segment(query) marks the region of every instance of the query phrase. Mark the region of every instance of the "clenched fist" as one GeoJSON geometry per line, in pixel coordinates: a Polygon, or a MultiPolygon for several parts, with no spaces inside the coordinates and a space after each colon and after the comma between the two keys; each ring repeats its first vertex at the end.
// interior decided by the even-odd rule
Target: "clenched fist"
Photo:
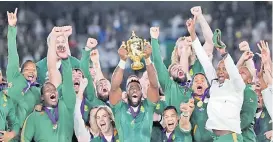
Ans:
{"type": "Polygon", "coordinates": [[[120,59],[123,59],[121,60],[126,61],[128,57],[128,51],[126,50],[126,46],[124,41],[123,41],[121,46],[118,50],[118,55],[119,53],[120,59]]]}
{"type": "Polygon", "coordinates": [[[150,34],[152,38],[157,39],[158,39],[159,35],[159,27],[151,27],[150,30],[150,34]]]}
{"type": "Polygon", "coordinates": [[[14,14],[12,11],[10,14],[8,10],[7,12],[8,22],[9,26],[11,26],[15,27],[17,22],[17,12],[18,8],[16,8],[14,14]]]}
{"type": "Polygon", "coordinates": [[[195,33],[195,26],[196,16],[194,16],[194,19],[190,18],[186,21],[186,24],[188,31],[191,35],[195,33]]]}
{"type": "Polygon", "coordinates": [[[63,34],[62,28],[60,27],[54,27],[52,30],[50,35],[54,38],[56,38],[61,35],[63,34]]]}
{"type": "Polygon", "coordinates": [[[240,43],[239,46],[240,51],[250,51],[249,45],[248,42],[244,41],[240,43]]]}
{"type": "Polygon", "coordinates": [[[93,50],[92,50],[90,54],[90,58],[93,63],[96,62],[100,61],[99,60],[99,53],[97,49],[93,50]]]}
{"type": "Polygon", "coordinates": [[[152,46],[148,43],[150,42],[145,42],[145,46],[144,53],[145,54],[144,58],[147,59],[149,58],[152,53],[152,46]]]}
{"type": "Polygon", "coordinates": [[[196,6],[192,8],[191,9],[191,13],[195,16],[199,17],[202,13],[202,11],[201,6],[196,6]]]}
{"type": "Polygon", "coordinates": [[[72,26],[63,26],[62,28],[62,32],[63,31],[65,36],[68,37],[72,34],[72,26]]]}
{"type": "Polygon", "coordinates": [[[87,46],[90,50],[91,49],[97,46],[98,43],[96,39],[92,38],[88,38],[86,45],[86,48],[87,46]]]}

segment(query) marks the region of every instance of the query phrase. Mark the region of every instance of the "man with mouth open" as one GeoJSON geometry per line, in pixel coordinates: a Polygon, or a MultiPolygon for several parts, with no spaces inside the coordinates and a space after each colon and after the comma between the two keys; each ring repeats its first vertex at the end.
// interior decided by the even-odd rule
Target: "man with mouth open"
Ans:
{"type": "Polygon", "coordinates": [[[126,88],[126,92],[128,96],[128,104],[122,101],[122,91],[120,88],[120,84],[121,84],[125,67],[128,56],[128,52],[126,51],[125,47],[121,46],[118,51],[120,57],[120,61],[118,65],[113,74],[112,78],[110,94],[109,96],[111,105],[113,105],[113,111],[115,118],[115,124],[118,131],[119,138],[121,142],[149,142],[151,138],[151,134],[153,121],[153,116],[155,109],[156,104],[159,99],[158,85],[157,78],[155,73],[155,69],[152,64],[150,58],[152,51],[151,46],[148,44],[144,50],[145,56],[146,69],[149,77],[150,85],[148,89],[147,99],[142,100],[142,88],[138,78],[135,76],[127,82],[126,88]]]}
{"type": "MultiPolygon", "coordinates": [[[[70,60],[72,68],[79,68],[80,63],[78,59],[72,56],[71,55],[68,43],[68,38],[72,33],[72,27],[70,26],[63,26],[62,28],[61,26],[61,31],[65,33],[63,35],[58,37],[56,43],[55,47],[56,49],[56,55],[57,53],[56,59],[57,61],[55,66],[57,67],[60,72],[61,72],[62,68],[61,61],[62,58],[67,58],[70,60]]],[[[41,85],[45,83],[45,82],[48,78],[48,70],[47,66],[48,60],[45,56],[45,58],[41,60],[36,63],[37,67],[37,76],[38,76],[37,80],[41,85]]],[[[50,33],[48,37],[47,41],[48,49],[50,45],[49,43],[52,38],[50,33]]],[[[61,84],[61,81],[60,82],[61,84]]]]}
{"type": "Polygon", "coordinates": [[[53,83],[56,83],[56,78],[58,78],[58,74],[59,72],[55,66],[56,62],[56,56],[55,45],[58,37],[62,35],[63,33],[59,27],[54,27],[52,31],[52,38],[50,42],[51,45],[49,51],[52,54],[48,54],[53,58],[49,58],[48,62],[49,76],[49,81],[45,83],[41,89],[41,99],[43,103],[43,107],[42,111],[35,111],[29,115],[25,122],[22,132],[21,139],[22,142],[28,142],[34,139],[34,141],[50,141],[63,142],[72,141],[73,129],[73,115],[75,104],[76,99],[76,95],[73,87],[72,76],[72,69],[69,59],[65,58],[62,59],[62,63],[63,69],[61,74],[62,74],[63,81],[61,85],[57,86],[53,83]],[[61,90],[57,92],[57,87],[61,90]],[[61,97],[59,98],[60,93],[62,93],[61,97]]]}
{"type": "Polygon", "coordinates": [[[244,94],[245,84],[243,80],[231,57],[225,50],[225,46],[219,47],[217,46],[216,48],[219,52],[223,58],[219,63],[216,72],[209,58],[203,51],[202,46],[199,40],[196,35],[195,31],[195,27],[196,15],[194,19],[190,19],[187,23],[188,30],[193,41],[193,46],[197,54],[203,55],[198,57],[203,67],[207,78],[210,84],[211,82],[210,93],[210,99],[207,108],[208,119],[206,123],[206,129],[213,131],[213,141],[215,142],[230,141],[228,142],[235,141],[242,142],[243,140],[241,133],[240,122],[240,112],[242,107],[244,94]],[[217,77],[217,81],[215,81],[217,77]]]}
{"type": "Polygon", "coordinates": [[[180,110],[182,113],[179,119],[178,113],[175,107],[173,106],[168,106],[164,109],[163,116],[163,121],[166,126],[163,130],[161,134],[158,136],[158,140],[156,141],[169,142],[192,142],[191,130],[191,126],[190,119],[192,113],[194,109],[194,100],[192,99],[190,99],[188,103],[182,103],[180,107],[180,110]]]}
{"type": "MultiPolygon", "coordinates": [[[[165,95],[165,100],[167,105],[171,105],[175,107],[178,111],[179,109],[181,101],[182,102],[187,102],[191,96],[192,91],[186,87],[185,86],[187,79],[186,73],[183,71],[183,67],[180,65],[176,63],[170,65],[168,71],[164,64],[161,57],[159,49],[158,36],[159,38],[159,27],[152,27],[151,29],[150,27],[151,42],[152,46],[154,63],[156,69],[159,82],[165,95]],[[183,84],[185,85],[180,85],[183,84]]],[[[178,114],[182,113],[179,110],[178,114]]]]}
{"type": "Polygon", "coordinates": [[[244,91],[244,100],[241,112],[241,126],[242,134],[244,142],[256,142],[256,135],[254,131],[254,119],[256,112],[258,103],[257,96],[257,95],[252,87],[253,78],[255,75],[255,68],[254,63],[252,59],[254,54],[250,51],[249,45],[246,41],[242,41],[239,45],[240,50],[244,52],[239,60],[236,65],[238,69],[240,74],[246,85],[246,87],[244,91]]]}
{"type": "MultiPolygon", "coordinates": [[[[16,8],[14,13],[10,12],[12,13],[7,12],[8,22],[8,62],[6,74],[7,76],[8,85],[7,92],[7,96],[13,101],[15,108],[16,116],[18,117],[20,128],[22,127],[24,122],[26,118],[33,110],[34,106],[40,102],[40,91],[39,84],[36,82],[37,74],[36,66],[34,62],[29,60],[27,61],[22,65],[21,72],[19,70],[19,56],[17,52],[17,46],[16,41],[17,29],[16,25],[17,21],[17,8],[16,8]]],[[[19,136],[12,139],[15,141],[19,141],[19,136]]]]}

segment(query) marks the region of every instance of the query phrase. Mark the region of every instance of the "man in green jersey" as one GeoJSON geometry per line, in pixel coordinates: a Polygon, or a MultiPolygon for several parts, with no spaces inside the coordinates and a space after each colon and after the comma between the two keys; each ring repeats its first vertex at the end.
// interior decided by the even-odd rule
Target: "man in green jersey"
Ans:
{"type": "Polygon", "coordinates": [[[150,57],[152,50],[150,45],[145,45],[146,47],[144,51],[145,55],[145,59],[146,67],[150,83],[148,90],[147,99],[142,100],[142,88],[138,79],[137,76],[132,77],[127,83],[126,88],[126,92],[128,96],[128,104],[122,101],[122,92],[120,88],[120,85],[122,81],[127,58],[128,58],[128,53],[125,48],[126,47],[121,46],[118,52],[120,57],[120,61],[118,65],[113,74],[112,78],[111,89],[109,97],[111,105],[113,105],[113,111],[115,118],[115,124],[118,131],[119,139],[122,142],[149,142],[151,138],[151,134],[153,121],[153,116],[155,109],[156,104],[159,100],[158,85],[157,79],[153,65],[151,62],[150,57]]]}
{"type": "Polygon", "coordinates": [[[61,74],[62,74],[63,81],[61,85],[56,87],[57,80],[60,74],[55,65],[56,61],[54,57],[56,56],[55,51],[56,38],[62,35],[64,33],[58,27],[54,27],[52,31],[52,41],[49,43],[51,44],[49,52],[51,52],[49,55],[53,58],[49,58],[48,62],[49,76],[49,81],[44,84],[41,90],[41,99],[43,103],[43,107],[42,111],[35,111],[29,115],[25,122],[21,136],[21,142],[30,141],[34,138],[34,141],[51,141],[66,142],[72,140],[73,130],[73,115],[75,104],[76,99],[76,95],[73,87],[72,76],[72,71],[70,62],[67,58],[62,60],[63,69],[61,74]],[[61,97],[59,98],[60,93],[62,93],[61,97]],[[56,91],[58,87],[60,91],[56,91]]]}

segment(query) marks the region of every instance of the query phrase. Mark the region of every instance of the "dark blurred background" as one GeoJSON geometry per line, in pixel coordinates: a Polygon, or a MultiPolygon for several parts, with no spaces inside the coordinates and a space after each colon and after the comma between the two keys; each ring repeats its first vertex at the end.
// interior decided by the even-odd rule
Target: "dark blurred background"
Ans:
{"type": "MultiPolygon", "coordinates": [[[[150,37],[149,30],[150,26],[160,26],[160,43],[162,55],[167,66],[170,64],[171,55],[176,39],[181,36],[188,35],[185,25],[185,21],[192,16],[189,9],[194,6],[202,6],[202,10],[213,31],[217,28],[221,29],[223,33],[223,41],[227,44],[228,50],[236,62],[242,54],[238,49],[238,45],[241,41],[245,40],[249,42],[251,49],[255,52],[259,51],[256,44],[259,40],[263,39],[268,41],[271,49],[272,47],[272,2],[196,2],[185,2],[187,1],[175,2],[97,2],[0,2],[0,66],[4,74],[7,63],[7,22],[6,11],[13,11],[18,6],[18,29],[17,44],[21,63],[29,59],[36,61],[36,62],[45,57],[47,52],[46,39],[54,25],[60,26],[67,25],[73,26],[73,34],[69,39],[72,55],[80,59],[81,55],[80,49],[84,47],[88,37],[94,37],[98,39],[101,64],[102,69],[106,77],[110,78],[114,69],[118,63],[119,59],[117,52],[122,40],[127,40],[130,36],[132,30],[135,30],[137,35],[147,39],[150,37]]],[[[202,36],[200,26],[197,30],[201,42],[205,41],[202,36]]],[[[218,54],[215,54],[214,63],[215,65],[219,58],[218,54]]],[[[126,77],[133,72],[129,68],[126,77]]],[[[256,62],[257,58],[255,55],[254,59],[256,62]]],[[[259,66],[259,62],[255,63],[259,66]]]]}

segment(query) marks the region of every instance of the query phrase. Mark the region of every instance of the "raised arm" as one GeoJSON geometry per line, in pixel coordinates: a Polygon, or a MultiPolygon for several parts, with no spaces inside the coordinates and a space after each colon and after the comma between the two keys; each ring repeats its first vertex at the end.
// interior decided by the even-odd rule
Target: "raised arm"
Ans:
{"type": "Polygon", "coordinates": [[[239,67],[243,66],[245,62],[246,67],[250,70],[250,71],[254,78],[256,74],[256,71],[253,59],[252,59],[254,55],[250,50],[248,42],[244,41],[239,44],[239,49],[244,52],[243,54],[237,63],[237,65],[236,65],[239,70],[239,67]]]}
{"type": "Polygon", "coordinates": [[[191,13],[195,16],[197,16],[197,20],[200,24],[203,36],[204,36],[205,40],[205,44],[203,46],[207,54],[210,58],[211,59],[212,59],[214,46],[213,43],[212,39],[213,35],[212,31],[210,27],[202,13],[202,10],[200,6],[196,6],[192,8],[191,9],[191,13]]]}
{"type": "MultiPolygon", "coordinates": [[[[226,52],[225,48],[217,48],[219,47],[215,48],[218,50],[223,58],[225,66],[226,69],[230,79],[233,83],[233,85],[236,91],[240,92],[244,90],[246,85],[245,84],[235,64],[234,63],[234,62],[230,55],[226,52]]],[[[243,96],[243,93],[242,94],[243,96]]]]}
{"type": "Polygon", "coordinates": [[[111,89],[109,95],[109,100],[112,105],[115,105],[119,103],[122,99],[122,92],[120,88],[120,84],[122,83],[124,71],[126,63],[128,57],[128,53],[123,45],[124,45],[123,43],[122,46],[119,48],[118,53],[120,57],[120,61],[118,65],[113,73],[111,81],[111,89]]]}
{"type": "Polygon", "coordinates": [[[151,64],[150,56],[152,52],[152,47],[147,42],[146,47],[146,49],[144,51],[145,55],[145,59],[146,67],[147,72],[150,84],[149,89],[148,87],[148,92],[147,97],[150,101],[154,103],[158,102],[159,98],[159,88],[157,78],[156,71],[152,63],[151,64]]]}
{"type": "Polygon", "coordinates": [[[191,129],[191,127],[190,118],[194,109],[194,100],[192,99],[188,99],[190,100],[186,103],[181,103],[180,107],[180,111],[182,112],[179,122],[179,127],[182,132],[186,132],[190,133],[191,129]]]}
{"type": "Polygon", "coordinates": [[[56,49],[56,41],[57,37],[62,36],[63,36],[62,28],[60,27],[54,27],[50,35],[50,41],[48,45],[47,60],[48,71],[49,81],[53,84],[54,84],[56,88],[60,85],[62,81],[62,77],[60,72],[57,68],[56,66],[58,57],[57,58],[56,49]]]}
{"type": "Polygon", "coordinates": [[[90,135],[87,129],[86,129],[84,120],[82,119],[81,108],[80,110],[82,100],[83,98],[83,93],[88,83],[87,79],[85,79],[81,80],[81,82],[79,92],[77,95],[75,108],[74,115],[74,131],[76,136],[79,141],[79,139],[84,140],[82,139],[89,141],[90,135]]]}
{"type": "Polygon", "coordinates": [[[151,41],[153,57],[154,64],[155,68],[157,71],[158,80],[163,90],[164,90],[169,87],[166,86],[170,85],[172,80],[170,78],[169,73],[165,65],[164,64],[160,54],[159,44],[158,40],[159,34],[159,27],[154,27],[150,28],[151,41]]]}
{"type": "Polygon", "coordinates": [[[104,78],[105,78],[101,70],[101,68],[99,58],[99,53],[97,49],[95,50],[93,50],[90,55],[91,60],[93,64],[93,68],[94,68],[96,73],[95,82],[96,82],[104,78]]]}
{"type": "Polygon", "coordinates": [[[89,65],[90,55],[89,57],[91,50],[92,49],[97,46],[97,40],[92,38],[88,38],[85,49],[82,50],[82,57],[80,63],[80,67],[83,72],[83,73],[85,77],[88,81],[88,85],[86,89],[87,95],[87,99],[91,102],[94,98],[96,93],[95,90],[93,83],[93,80],[91,75],[90,74],[89,69],[89,65]]]}
{"type": "Polygon", "coordinates": [[[69,60],[67,59],[62,59],[62,68],[63,66],[62,73],[62,79],[63,77],[62,88],[63,100],[67,108],[72,112],[74,112],[75,103],[76,99],[76,96],[75,91],[73,86],[74,86],[72,79],[72,68],[69,60]]]}
{"type": "Polygon", "coordinates": [[[186,24],[191,37],[193,42],[192,45],[193,49],[194,49],[199,60],[204,69],[204,71],[209,82],[210,84],[213,79],[217,78],[216,72],[214,68],[210,59],[206,53],[205,49],[203,48],[198,38],[197,37],[195,30],[195,22],[196,18],[195,16],[193,20],[191,19],[187,20],[186,24]]]}
{"type": "Polygon", "coordinates": [[[8,34],[7,38],[8,42],[8,63],[6,73],[8,82],[9,81],[13,80],[12,79],[20,74],[19,67],[19,56],[17,50],[17,45],[16,41],[17,29],[16,25],[17,21],[17,8],[16,8],[14,13],[9,13],[7,10],[8,24],[8,34]]]}
{"type": "Polygon", "coordinates": [[[272,62],[270,54],[269,45],[268,47],[268,42],[260,41],[260,45],[259,43],[257,44],[261,52],[261,54],[255,53],[257,54],[261,57],[264,73],[265,78],[264,79],[266,83],[269,87],[269,84],[271,87],[272,83],[272,62]]]}

